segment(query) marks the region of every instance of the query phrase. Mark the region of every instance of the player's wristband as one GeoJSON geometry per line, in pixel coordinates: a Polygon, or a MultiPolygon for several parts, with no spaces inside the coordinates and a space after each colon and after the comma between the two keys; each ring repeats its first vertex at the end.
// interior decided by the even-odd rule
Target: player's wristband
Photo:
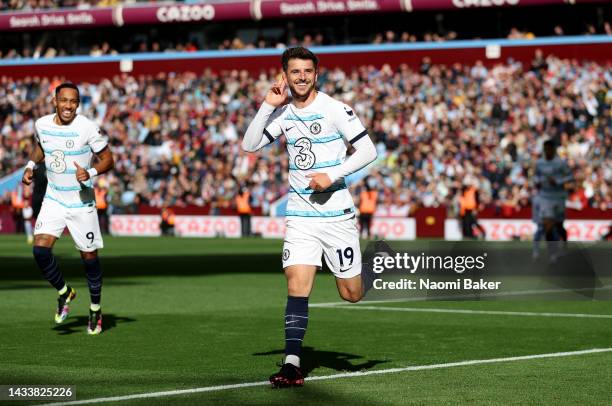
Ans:
{"type": "Polygon", "coordinates": [[[26,169],[28,169],[33,170],[36,165],[36,163],[34,161],[30,160],[26,165],[26,169]]]}
{"type": "Polygon", "coordinates": [[[96,176],[97,176],[98,172],[95,168],[91,168],[87,170],[87,171],[89,175],[91,179],[92,178],[96,176]]]}

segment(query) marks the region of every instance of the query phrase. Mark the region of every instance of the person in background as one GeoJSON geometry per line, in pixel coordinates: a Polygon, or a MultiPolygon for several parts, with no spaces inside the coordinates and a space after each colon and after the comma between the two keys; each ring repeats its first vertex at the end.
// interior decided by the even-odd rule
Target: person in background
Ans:
{"type": "Polygon", "coordinates": [[[251,235],[251,219],[252,211],[250,203],[250,193],[246,187],[241,187],[239,192],[236,196],[235,200],[236,206],[237,211],[240,217],[241,225],[241,232],[243,237],[247,237],[251,235]]]}
{"type": "Polygon", "coordinates": [[[23,218],[23,222],[28,244],[32,245],[34,240],[33,237],[33,230],[31,221],[33,217],[33,209],[30,203],[30,197],[24,199],[24,204],[22,212],[23,218]]]}
{"type": "Polygon", "coordinates": [[[20,234],[24,232],[23,215],[22,211],[24,207],[25,202],[24,193],[24,189],[20,184],[16,189],[11,192],[11,208],[14,222],[16,226],[16,233],[20,234]]]}
{"type": "Polygon", "coordinates": [[[162,235],[167,236],[175,236],[175,231],[174,227],[175,225],[175,214],[173,209],[169,207],[167,203],[163,205],[161,213],[161,224],[160,226],[162,235]]]}
{"type": "Polygon", "coordinates": [[[463,186],[463,191],[459,199],[461,223],[462,223],[462,232],[464,238],[475,239],[476,237],[474,233],[474,227],[478,229],[483,239],[485,238],[486,233],[483,227],[477,222],[476,213],[478,209],[479,202],[478,197],[478,189],[472,184],[463,186]]]}
{"type": "Polygon", "coordinates": [[[365,233],[366,238],[371,238],[371,228],[373,216],[376,210],[377,204],[378,192],[372,189],[367,178],[364,181],[364,190],[361,191],[360,196],[359,213],[360,233],[360,237],[365,233]]]}
{"type": "Polygon", "coordinates": [[[105,180],[100,180],[95,188],[95,200],[101,231],[102,233],[107,234],[109,233],[109,227],[108,204],[108,189],[107,184],[105,180]]]}

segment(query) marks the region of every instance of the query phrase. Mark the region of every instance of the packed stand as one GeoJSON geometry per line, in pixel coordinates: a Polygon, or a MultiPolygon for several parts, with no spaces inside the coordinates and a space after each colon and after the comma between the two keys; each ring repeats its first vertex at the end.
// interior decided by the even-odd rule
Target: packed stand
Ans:
{"type": "MultiPolygon", "coordinates": [[[[424,60],[418,72],[403,65],[396,70],[363,66],[350,71],[320,69],[320,89],[351,104],[367,127],[379,151],[379,160],[368,181],[379,190],[381,214],[408,215],[414,207],[455,206],[461,189],[466,183],[478,186],[482,203],[508,213],[531,204],[533,167],[545,139],[554,138],[560,146],[559,154],[570,162],[578,187],[571,197],[574,207],[612,208],[612,124],[610,113],[612,98],[612,71],[601,65],[564,61],[537,53],[530,68],[513,62],[489,69],[479,62],[473,66],[436,66],[424,60]]],[[[254,78],[245,71],[224,72],[221,76],[207,70],[198,76],[192,73],[106,79],[97,84],[81,84],[83,114],[94,119],[108,136],[117,162],[113,173],[99,178],[98,185],[107,188],[113,211],[129,210],[141,203],[159,207],[165,204],[209,206],[216,210],[230,207],[240,186],[249,186],[254,204],[268,213],[270,203],[287,193],[287,158],[282,140],[258,154],[245,154],[240,147],[240,140],[277,71],[263,72],[254,78]]],[[[0,177],[26,164],[29,155],[35,118],[52,112],[51,90],[57,83],[36,79],[16,82],[3,78],[0,88],[0,177]]],[[[363,183],[355,184],[358,193],[363,183]]]]}

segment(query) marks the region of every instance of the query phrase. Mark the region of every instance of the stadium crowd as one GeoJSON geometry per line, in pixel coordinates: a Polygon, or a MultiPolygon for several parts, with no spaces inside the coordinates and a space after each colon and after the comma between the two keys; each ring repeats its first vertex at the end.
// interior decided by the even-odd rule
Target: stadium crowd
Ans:
{"type": "MultiPolygon", "coordinates": [[[[367,181],[379,191],[380,205],[394,215],[407,215],[413,207],[446,205],[454,208],[462,187],[467,184],[478,186],[482,203],[507,213],[529,204],[533,189],[531,177],[544,140],[551,137],[560,145],[559,154],[569,161],[578,185],[570,200],[578,207],[612,208],[612,71],[604,66],[536,55],[531,67],[509,62],[490,69],[479,63],[472,65],[437,66],[425,59],[417,72],[404,65],[398,68],[361,66],[351,71],[321,69],[319,77],[320,89],[351,104],[372,135],[379,151],[379,160],[367,181]]],[[[111,206],[116,212],[142,202],[151,205],[209,205],[214,209],[230,207],[240,186],[249,186],[254,206],[267,212],[270,203],[287,192],[287,160],[282,139],[260,155],[244,154],[239,142],[277,71],[268,71],[254,77],[242,70],[217,74],[206,70],[201,74],[161,74],[156,77],[118,77],[95,84],[81,83],[82,113],[94,119],[109,137],[117,164],[112,174],[98,178],[98,186],[107,188],[111,206]]],[[[51,92],[57,82],[33,79],[18,82],[2,77],[0,87],[0,177],[26,164],[29,155],[35,118],[52,112],[51,92]]]]}

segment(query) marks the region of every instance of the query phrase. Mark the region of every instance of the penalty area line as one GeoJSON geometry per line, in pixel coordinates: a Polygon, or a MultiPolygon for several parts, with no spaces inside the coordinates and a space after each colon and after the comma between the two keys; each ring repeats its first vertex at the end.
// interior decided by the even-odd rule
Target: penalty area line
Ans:
{"type": "MultiPolygon", "coordinates": [[[[548,289],[526,290],[500,292],[482,293],[478,292],[478,295],[474,294],[466,294],[442,296],[421,296],[405,298],[400,298],[380,300],[363,300],[354,306],[358,306],[362,303],[373,304],[396,303],[430,301],[438,299],[443,300],[455,300],[481,298],[490,298],[503,297],[522,296],[542,294],[547,294],[575,292],[605,291],[612,289],[612,285],[603,285],[603,286],[591,288],[563,289],[548,289]]],[[[347,305],[347,301],[330,302],[316,303],[309,304],[310,307],[331,307],[347,305]]]]}
{"type": "Polygon", "coordinates": [[[324,306],[320,306],[312,305],[315,307],[330,309],[370,310],[404,312],[427,313],[440,313],[463,314],[497,315],[514,316],[549,317],[591,318],[612,319],[612,314],[595,314],[573,313],[536,312],[508,311],[481,310],[463,309],[428,308],[400,307],[375,306],[357,305],[346,305],[324,306]]]}
{"type": "MultiPolygon", "coordinates": [[[[317,381],[377,375],[424,370],[440,369],[476,365],[521,361],[539,359],[566,357],[608,352],[612,352],[612,348],[598,348],[585,350],[528,355],[511,357],[463,361],[447,363],[423,365],[395,368],[367,371],[350,372],[321,376],[307,377],[305,381],[317,381]]],[[[64,405],[71,405],[90,404],[148,398],[153,398],[184,395],[188,394],[201,393],[270,385],[269,381],[254,382],[213,386],[188,389],[146,393],[72,401],[52,403],[44,404],[57,406],[64,405]]]]}

